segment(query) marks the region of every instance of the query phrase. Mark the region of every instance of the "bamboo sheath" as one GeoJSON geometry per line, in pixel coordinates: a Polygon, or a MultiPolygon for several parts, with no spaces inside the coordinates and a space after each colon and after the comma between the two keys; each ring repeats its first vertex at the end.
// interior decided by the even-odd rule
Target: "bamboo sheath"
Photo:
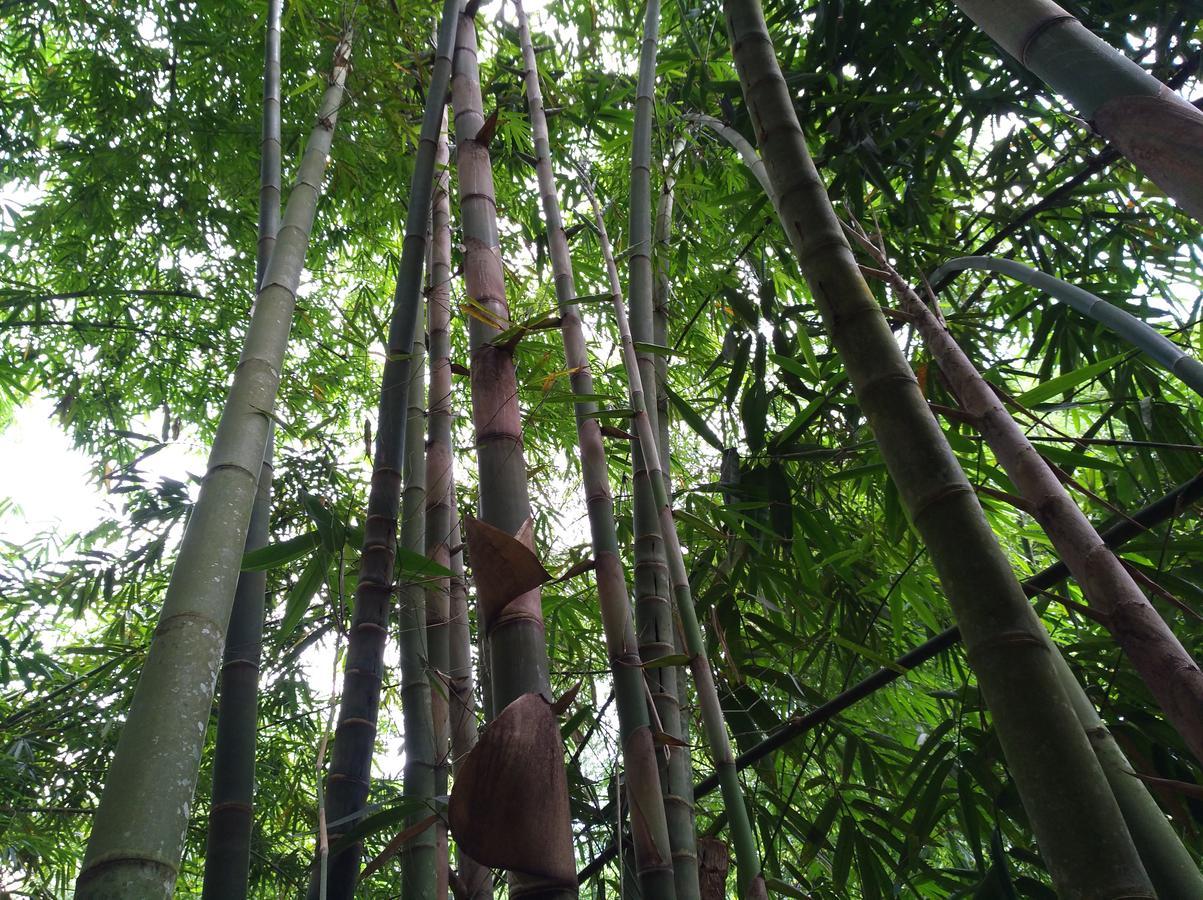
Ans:
{"type": "MultiPolygon", "coordinates": [[[[482,522],[522,539],[534,550],[516,373],[511,348],[493,340],[510,324],[496,220],[495,195],[488,144],[491,128],[486,128],[480,87],[475,23],[470,15],[460,14],[456,41],[452,85],[456,159],[464,251],[464,276],[469,323],[471,397],[479,481],[479,517],[482,522]]],[[[537,587],[512,600],[496,616],[482,616],[479,625],[486,642],[493,716],[523,695],[534,693],[551,700],[541,592],[537,587]]],[[[543,822],[557,858],[548,862],[548,871],[573,872],[571,822],[566,820],[543,822]]],[[[510,897],[576,897],[576,887],[534,877],[513,875],[510,888],[510,897]]],[[[560,751],[555,777],[566,779],[560,751]]]]}
{"type": "MultiPolygon", "coordinates": [[[[574,404],[584,490],[592,541],[598,597],[615,691],[636,870],[643,898],[675,898],[673,861],[654,742],[647,709],[645,678],[629,604],[627,586],[619,549],[606,456],[595,401],[583,399],[574,404]]],[[[564,231],[550,152],[550,143],[534,48],[527,19],[520,0],[514,2],[524,63],[524,75],[535,154],[535,165],[553,269],[567,369],[573,393],[584,399],[595,393],[579,311],[570,250],[564,231]]]]}
{"type": "Polygon", "coordinates": [[[693,603],[689,580],[660,466],[656,435],[646,409],[645,397],[634,342],[628,322],[618,273],[600,205],[590,187],[589,195],[597,225],[622,346],[637,437],[645,451],[644,456],[658,509],[658,518],[674,595],[697,692],[703,723],[718,775],[736,854],[739,896],[749,898],[767,897],[757,846],[735,767],[733,751],[693,603]]]}
{"type": "MultiPolygon", "coordinates": [[[[359,574],[347,646],[343,686],[326,791],[326,818],[349,830],[368,799],[382,681],[383,663],[393,591],[398,518],[403,475],[410,364],[421,315],[422,282],[435,163],[451,69],[451,55],[459,0],[445,0],[414,165],[401,258],[396,281],[380,397],[377,431],[359,574]]],[[[357,842],[328,858],[328,900],[346,900],[352,896],[362,853],[362,842],[357,842]]],[[[317,900],[321,890],[320,873],[315,869],[308,891],[309,900],[317,900]]],[[[328,835],[332,845],[342,834],[336,831],[328,835]]]]}
{"type": "Polygon", "coordinates": [[[1143,173],[1197,219],[1203,219],[1203,119],[1203,113],[1141,67],[1089,31],[1079,20],[1051,0],[955,0],[957,6],[1003,49],[1073,104],[1080,114],[1143,173]]]}
{"type": "MultiPolygon", "coordinates": [[[[218,686],[218,716],[213,758],[212,786],[202,894],[204,900],[246,897],[248,886],[254,799],[258,685],[265,608],[266,572],[240,572],[237,581],[218,686]]],[[[282,0],[268,0],[264,60],[258,234],[256,264],[256,292],[263,281],[279,228],[281,165],[280,118],[281,94],[280,63],[280,17],[282,0]]],[[[273,442],[270,428],[245,542],[245,553],[267,546],[269,537],[273,442]]]]}
{"type": "Polygon", "coordinates": [[[735,63],[782,222],[836,349],[845,363],[855,393],[912,522],[924,540],[952,606],[1007,761],[1057,889],[1064,898],[1153,897],[1153,890],[1114,798],[1059,679],[1046,636],[985,519],[970,486],[929,409],[912,372],[861,274],[809,154],[757,0],[725,0],[724,7],[735,63]]]}
{"type": "Polygon", "coordinates": [[[208,461],[207,470],[174,566],[160,619],[108,775],[76,887],[76,898],[146,898],[171,896],[176,881],[202,749],[251,512],[259,480],[296,297],[349,64],[351,33],[348,27],[336,46],[331,74],[266,271],[208,461]]]}

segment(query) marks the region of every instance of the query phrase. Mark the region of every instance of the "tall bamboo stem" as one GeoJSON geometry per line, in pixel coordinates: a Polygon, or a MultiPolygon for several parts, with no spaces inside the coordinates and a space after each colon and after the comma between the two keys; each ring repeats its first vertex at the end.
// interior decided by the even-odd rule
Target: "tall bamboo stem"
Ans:
{"type": "MultiPolygon", "coordinates": [[[[218,686],[219,706],[214,750],[211,800],[206,844],[203,895],[206,900],[246,897],[248,886],[254,799],[258,685],[265,608],[266,572],[240,572],[237,581],[218,686]]],[[[275,242],[280,213],[281,152],[280,131],[280,17],[282,0],[268,0],[264,61],[258,235],[256,265],[256,292],[263,281],[275,242]]],[[[272,478],[272,434],[270,428],[244,547],[247,553],[268,545],[272,478]]]]}
{"type": "MultiPolygon", "coordinates": [[[[369,791],[394,576],[398,516],[405,455],[406,399],[410,382],[411,358],[421,314],[422,279],[436,156],[450,75],[454,28],[460,0],[445,0],[414,165],[402,252],[396,281],[380,397],[376,439],[360,567],[346,656],[344,680],[326,793],[326,820],[345,823],[334,827],[347,830],[355,824],[350,818],[364,809],[369,791]]],[[[329,858],[328,900],[346,900],[353,894],[363,846],[358,842],[329,858]]],[[[309,886],[309,900],[316,900],[321,883],[315,876],[309,886]]],[[[343,832],[334,830],[329,837],[332,844],[343,832]]]]}
{"type": "MultiPolygon", "coordinates": [[[[428,269],[427,324],[429,347],[428,437],[426,455],[426,556],[442,568],[450,567],[450,541],[453,516],[452,432],[450,334],[451,236],[447,137],[444,123],[437,150],[428,269]]],[[[450,746],[447,673],[450,667],[449,657],[450,577],[433,577],[427,583],[425,603],[430,672],[430,700],[434,732],[435,796],[447,795],[450,746]]],[[[441,821],[436,825],[438,885],[436,891],[440,900],[446,896],[449,864],[446,825],[441,821]]]]}
{"type": "Polygon", "coordinates": [[[1203,156],[1198,152],[1203,143],[1203,113],[1131,60],[1088,30],[1079,20],[1051,0],[955,0],[958,7],[1008,53],[1074,105],[1075,109],[1142,172],[1196,218],[1203,220],[1203,156]]]}
{"type": "MultiPolygon", "coordinates": [[[[452,87],[459,195],[463,231],[465,288],[474,313],[469,320],[471,396],[479,478],[479,519],[511,535],[525,534],[533,545],[531,530],[525,527],[531,517],[516,376],[511,348],[492,341],[510,321],[497,229],[494,185],[479,80],[476,28],[470,15],[459,16],[452,87]]],[[[493,712],[499,712],[524,694],[537,693],[551,700],[541,591],[536,588],[509,602],[499,613],[480,622],[488,647],[493,712]]],[[[510,896],[575,897],[575,887],[570,889],[528,877],[514,878],[510,896]]],[[[548,833],[562,837],[552,842],[565,857],[548,866],[553,870],[571,871],[571,822],[545,822],[548,833]]],[[[567,779],[561,764],[557,776],[567,779]]]]}
{"type": "Polygon", "coordinates": [[[636,431],[646,462],[657,507],[659,526],[664,543],[676,607],[682,626],[704,726],[711,748],[736,851],[740,897],[759,898],[767,896],[754,835],[735,767],[734,756],[699,623],[696,616],[687,572],[660,466],[657,437],[647,412],[643,385],[633,338],[629,326],[618,273],[600,205],[586,178],[585,183],[594,211],[622,346],[636,431]]]}
{"type": "Polygon", "coordinates": [[[259,481],[296,296],[349,64],[351,32],[348,26],[336,46],[331,74],[278,234],[277,243],[262,284],[210,454],[207,470],[174,566],[162,612],[102,794],[76,888],[76,898],[170,897],[177,877],[206,728],[252,508],[259,481]]]}
{"type": "Polygon", "coordinates": [[[725,0],[724,9],[735,62],[782,222],[836,349],[847,367],[857,400],[865,413],[909,516],[921,535],[949,597],[1006,758],[1056,886],[1067,898],[1151,897],[1154,893],[1106,781],[1059,680],[1046,636],[985,519],[973,491],[930,412],[913,373],[861,275],[809,153],[758,0],[725,0]]]}
{"type": "MultiPolygon", "coordinates": [[[[673,861],[652,731],[646,701],[646,685],[628,599],[627,586],[619,549],[607,462],[595,401],[582,398],[574,406],[586,504],[592,540],[599,603],[614,684],[636,869],[642,895],[650,900],[675,897],[673,861]]],[[[570,250],[564,231],[550,152],[550,142],[533,43],[521,0],[514,1],[524,65],[524,75],[535,154],[535,165],[553,269],[567,369],[573,393],[587,399],[595,393],[579,311],[570,250]]]]}

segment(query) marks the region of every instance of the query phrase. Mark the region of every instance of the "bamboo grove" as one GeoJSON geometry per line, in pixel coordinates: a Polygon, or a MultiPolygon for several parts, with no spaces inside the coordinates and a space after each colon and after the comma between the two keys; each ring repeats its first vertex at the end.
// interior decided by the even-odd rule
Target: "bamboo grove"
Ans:
{"type": "Polygon", "coordinates": [[[567,898],[1203,898],[1203,240],[1203,7],[1165,2],[774,0],[329,3],[306,0],[159,0],[136,6],[36,0],[0,5],[0,406],[6,486],[55,513],[41,522],[0,493],[0,894],[41,897],[567,898]],[[20,465],[20,434],[48,415],[66,450],[20,465]]]}

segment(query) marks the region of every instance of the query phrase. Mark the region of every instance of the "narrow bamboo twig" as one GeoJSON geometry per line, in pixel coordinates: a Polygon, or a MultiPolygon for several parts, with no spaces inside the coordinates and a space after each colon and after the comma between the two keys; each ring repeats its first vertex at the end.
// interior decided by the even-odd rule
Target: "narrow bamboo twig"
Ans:
{"type": "Polygon", "coordinates": [[[582,172],[582,179],[594,211],[628,377],[630,398],[639,442],[643,449],[658,510],[658,518],[675,599],[698,695],[703,722],[719,778],[736,853],[740,897],[767,897],[757,846],[734,763],[734,756],[699,623],[695,611],[687,572],[660,466],[656,435],[647,412],[644,391],[633,339],[628,323],[619,277],[601,208],[587,176],[582,172]]]}
{"type": "Polygon", "coordinates": [[[979,256],[954,258],[940,266],[930,277],[931,283],[948,282],[956,273],[969,269],[1001,273],[1038,289],[1094,320],[1142,351],[1178,377],[1199,394],[1203,396],[1203,365],[1158,331],[1122,309],[1079,287],[1013,260],[979,256]]]}
{"type": "MultiPolygon", "coordinates": [[[[377,431],[359,575],[349,633],[342,701],[335,733],[327,794],[327,817],[332,821],[347,821],[365,807],[369,789],[394,576],[398,516],[405,452],[406,395],[409,386],[411,357],[421,313],[422,278],[436,155],[451,71],[451,57],[459,0],[445,0],[411,181],[405,233],[395,289],[380,396],[377,431]]],[[[330,896],[335,900],[348,900],[353,892],[362,853],[362,842],[356,842],[330,859],[330,896]]],[[[310,882],[309,899],[316,897],[316,882],[310,882]]]]}
{"type": "MultiPolygon", "coordinates": [[[[693,776],[688,726],[689,718],[682,710],[682,702],[688,695],[686,671],[678,665],[651,669],[647,674],[653,695],[653,707],[660,719],[663,731],[682,743],[666,745],[660,775],[669,830],[678,900],[699,900],[700,890],[692,784],[693,776]]],[[[670,291],[669,262],[675,193],[675,171],[685,142],[678,138],[664,176],[654,227],[653,342],[660,347],[668,347],[668,303],[670,291]]],[[[636,623],[640,638],[640,655],[645,663],[667,650],[677,656],[684,650],[673,619],[671,606],[666,593],[662,596],[656,593],[652,602],[646,601],[637,606],[636,623]],[[669,639],[661,642],[661,634],[669,639]]],[[[666,389],[668,357],[662,353],[655,356],[656,413],[660,464],[668,495],[672,496],[670,453],[669,397],[666,389]]]]}
{"type": "MultiPolygon", "coordinates": [[[[522,423],[512,349],[492,341],[510,321],[496,220],[496,204],[488,143],[492,128],[486,128],[480,86],[475,22],[471,16],[461,13],[457,32],[452,89],[459,194],[463,233],[465,288],[473,313],[469,322],[471,397],[477,452],[480,520],[510,535],[520,536],[534,550],[525,458],[522,447],[522,423]]],[[[535,588],[512,600],[496,615],[482,615],[479,623],[487,648],[492,714],[497,715],[511,703],[530,693],[540,694],[550,702],[551,696],[540,588],[535,588]]],[[[557,858],[548,860],[548,871],[574,871],[571,822],[566,820],[541,823],[557,858]]],[[[511,897],[536,893],[545,898],[576,897],[576,887],[526,876],[513,875],[511,897]]],[[[566,779],[560,751],[554,777],[566,779]]]]}
{"type": "MultiPolygon", "coordinates": [[[[398,585],[398,636],[405,757],[403,772],[403,796],[423,806],[406,819],[406,827],[412,827],[429,816],[436,790],[437,749],[432,710],[432,690],[427,667],[429,655],[426,630],[425,587],[423,576],[401,576],[398,585]]],[[[400,546],[417,557],[425,553],[426,535],[425,503],[426,499],[425,414],[424,335],[418,329],[412,345],[405,442],[404,485],[401,507],[400,546]]],[[[436,829],[424,828],[404,843],[401,853],[401,892],[404,897],[419,900],[435,900],[438,878],[436,829]]]]}
{"type": "Polygon", "coordinates": [[[217,674],[265,450],[300,278],[349,65],[352,34],[348,25],[336,45],[331,74],[284,216],[248,329],[241,358],[221,416],[202,485],[179,550],[158,624],[106,782],[76,886],[76,898],[170,896],[177,876],[217,674]]]}
{"type": "Polygon", "coordinates": [[[784,229],[871,428],[907,513],[925,542],[964,635],[965,644],[1011,772],[1056,887],[1066,897],[1115,898],[1152,897],[1153,890],[1110,789],[1059,680],[1044,628],[1025,598],[1019,584],[882,313],[862,277],[806,145],[758,0],[723,0],[733,56],[784,229]]]}
{"type": "Polygon", "coordinates": [[[1079,20],[1051,0],[1013,0],[1004,4],[986,0],[956,0],[956,5],[1008,53],[1071,102],[1083,118],[1197,220],[1203,218],[1203,163],[1197,148],[1203,144],[1203,113],[1131,60],[1089,31],[1079,20]]]}
{"type": "MultiPolygon", "coordinates": [[[[449,569],[451,525],[453,521],[451,371],[449,326],[450,322],[451,240],[448,160],[449,154],[444,120],[437,149],[429,252],[427,304],[427,327],[429,346],[429,386],[426,464],[425,554],[438,566],[449,569]]],[[[430,698],[436,763],[434,792],[437,797],[448,793],[449,755],[449,700],[446,679],[449,668],[450,577],[428,578],[425,598],[426,628],[429,657],[430,698]]],[[[446,897],[449,866],[446,824],[440,819],[435,828],[436,841],[437,897],[446,897]]]]}
{"type": "MultiPolygon", "coordinates": [[[[641,894],[650,900],[675,897],[673,859],[652,731],[645,699],[646,684],[629,603],[627,586],[619,549],[606,455],[595,401],[583,398],[574,404],[584,491],[592,541],[599,603],[615,691],[620,733],[619,737],[629,801],[633,850],[641,894]]],[[[595,392],[578,306],[571,256],[564,230],[550,151],[550,143],[534,48],[521,0],[514,0],[535,155],[535,164],[554,277],[566,363],[572,390],[577,397],[590,398],[595,392]]]]}
{"type": "MultiPolygon", "coordinates": [[[[209,900],[247,896],[254,797],[259,671],[265,608],[266,572],[240,572],[237,581],[218,686],[218,715],[213,757],[212,790],[206,844],[202,898],[209,900]]],[[[280,17],[282,0],[268,0],[264,60],[258,239],[256,265],[256,289],[262,283],[276,239],[280,212],[281,155],[280,132],[280,17]]],[[[273,444],[271,428],[258,478],[244,549],[247,553],[266,546],[269,538],[273,444]]]]}
{"type": "MultiPolygon", "coordinates": [[[[960,629],[955,626],[943,631],[894,660],[891,665],[880,669],[806,713],[792,718],[758,744],[736,757],[736,769],[741,771],[769,757],[778,750],[906,675],[910,671],[958,644],[961,639],[960,629]]],[[[1116,524],[1101,530],[1100,535],[1109,547],[1115,548],[1176,516],[1203,498],[1203,472],[1152,503],[1126,516],[1116,524]]],[[[1063,562],[1057,561],[1023,582],[1024,593],[1030,598],[1051,588],[1070,575],[1063,562]]],[[[611,844],[577,874],[581,884],[600,871],[617,853],[616,845],[611,844]]],[[[698,798],[711,794],[719,787],[718,775],[712,775],[694,785],[694,795],[698,798]]]]}

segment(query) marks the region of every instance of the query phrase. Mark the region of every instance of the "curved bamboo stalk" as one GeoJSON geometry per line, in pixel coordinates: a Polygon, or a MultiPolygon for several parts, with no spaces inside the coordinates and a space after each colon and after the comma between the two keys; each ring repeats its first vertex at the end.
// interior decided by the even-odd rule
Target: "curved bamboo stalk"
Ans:
{"type": "Polygon", "coordinates": [[[1158,331],[1120,308],[1081,288],[1016,261],[982,256],[953,258],[938,268],[930,278],[932,284],[941,283],[957,273],[969,269],[1001,273],[1038,289],[1098,322],[1145,353],[1178,377],[1199,394],[1203,396],[1203,364],[1188,354],[1158,331]]]}
{"type": "Polygon", "coordinates": [[[647,450],[644,454],[657,507],[659,527],[664,543],[676,607],[682,626],[704,726],[714,759],[736,852],[739,893],[741,897],[756,898],[767,897],[758,851],[734,762],[734,757],[722,710],[693,603],[689,580],[660,466],[656,435],[646,409],[645,396],[633,338],[628,322],[618,274],[601,207],[586,176],[581,175],[593,208],[622,346],[624,363],[628,375],[630,399],[639,443],[647,450]]]}
{"type": "MultiPolygon", "coordinates": [[[[364,810],[369,790],[390,606],[392,602],[398,515],[405,453],[405,402],[410,381],[411,355],[421,315],[422,279],[436,155],[450,76],[454,29],[460,0],[445,0],[415,159],[401,259],[396,282],[380,397],[376,442],[360,566],[346,656],[344,681],[326,791],[326,817],[329,822],[344,822],[337,828],[353,828],[355,814],[364,810]]],[[[329,900],[345,900],[353,894],[363,848],[358,842],[329,858],[329,900]]],[[[310,881],[309,898],[315,900],[320,886],[316,877],[310,881]]],[[[341,832],[330,833],[331,844],[341,836],[341,832]]]]}
{"type": "MultiPolygon", "coordinates": [[[[450,567],[450,543],[454,495],[452,491],[452,440],[450,324],[451,241],[448,157],[445,117],[436,154],[428,269],[427,326],[429,345],[429,388],[426,463],[425,554],[442,569],[450,567]]],[[[428,580],[425,593],[425,621],[429,658],[430,700],[436,761],[434,795],[443,797],[448,791],[449,744],[448,695],[446,679],[449,668],[450,577],[433,577],[428,580]]],[[[446,824],[441,819],[436,825],[437,897],[446,897],[449,865],[446,824]]]]}
{"type": "MultiPolygon", "coordinates": [[[[495,198],[488,143],[492,128],[486,128],[480,88],[475,23],[470,15],[460,14],[457,34],[452,89],[459,195],[463,231],[465,284],[470,315],[469,328],[471,395],[479,475],[480,520],[510,535],[524,535],[529,547],[533,540],[516,373],[511,348],[492,341],[510,322],[497,228],[495,198]]],[[[480,624],[488,649],[493,714],[498,713],[521,696],[534,692],[551,700],[541,592],[537,587],[512,600],[496,616],[483,616],[480,624]]],[[[543,822],[561,858],[548,861],[548,871],[573,871],[571,821],[543,822]]],[[[576,897],[576,888],[525,876],[514,876],[510,896],[576,897]]],[[[560,753],[557,777],[566,779],[560,753]]]]}
{"type": "MultiPolygon", "coordinates": [[[[417,811],[405,820],[407,828],[428,817],[435,795],[437,758],[430,683],[427,672],[428,653],[424,582],[414,577],[402,577],[398,584],[398,636],[401,676],[401,697],[404,739],[403,797],[423,803],[428,809],[417,811]]],[[[414,555],[425,553],[426,531],[425,508],[426,497],[424,335],[417,331],[412,347],[404,455],[404,488],[401,505],[400,546],[414,555]]],[[[431,827],[422,830],[405,843],[401,852],[401,895],[414,900],[435,900],[438,880],[436,829],[431,827]]]]}
{"type": "MultiPolygon", "coordinates": [[[[646,702],[646,685],[628,599],[627,586],[619,549],[606,455],[594,401],[585,399],[574,404],[584,490],[592,540],[598,597],[615,691],[636,870],[642,895],[650,900],[675,897],[673,859],[658,770],[657,755],[646,702]]],[[[573,393],[586,399],[595,393],[579,311],[570,250],[563,226],[535,52],[521,0],[514,0],[535,155],[535,165],[554,275],[566,364],[573,393]]]]}
{"type": "MultiPolygon", "coordinates": [[[[473,682],[472,643],[468,607],[468,594],[464,571],[459,516],[455,509],[454,471],[449,486],[449,503],[452,509],[451,546],[453,550],[450,560],[452,575],[449,586],[450,600],[450,615],[448,624],[449,654],[448,682],[449,686],[449,709],[452,773],[458,772],[461,762],[476,744],[478,735],[475,690],[473,682]]],[[[458,900],[492,900],[492,872],[472,859],[457,847],[457,872],[465,894],[458,900]]]]}
{"type": "MultiPolygon", "coordinates": [[[[688,729],[689,716],[682,711],[682,700],[688,695],[686,671],[678,666],[654,668],[647,673],[655,708],[664,732],[681,741],[681,746],[669,745],[661,758],[660,778],[669,830],[678,900],[699,900],[700,888],[692,785],[693,775],[688,729]]],[[[672,158],[664,176],[654,227],[653,341],[659,347],[668,347],[669,257],[674,208],[676,163],[684,146],[683,139],[674,144],[672,158]]],[[[642,603],[637,610],[637,627],[641,637],[640,656],[645,662],[664,651],[659,635],[670,635],[672,654],[681,654],[684,649],[674,624],[671,606],[666,597],[661,603],[657,594],[655,603],[642,603]],[[649,621],[646,617],[653,613],[657,617],[649,621]]],[[[659,458],[667,492],[671,498],[669,400],[666,388],[668,357],[658,353],[655,358],[657,423],[659,458]]]]}
{"type": "MultiPolygon", "coordinates": [[[[237,582],[218,685],[219,698],[202,895],[205,900],[246,897],[248,886],[255,778],[258,683],[265,609],[266,572],[240,572],[237,582]]],[[[262,283],[276,239],[280,212],[281,150],[280,135],[280,19],[282,0],[268,0],[264,64],[256,288],[262,283]]],[[[247,553],[266,546],[269,538],[273,445],[270,427],[244,547],[247,553]]]]}
{"type": "Polygon", "coordinates": [[[745,166],[750,172],[764,191],[768,199],[775,204],[774,196],[764,164],[756,150],[742,134],[717,118],[701,114],[687,113],[682,117],[687,121],[706,127],[719,137],[737,152],[745,166]]]}
{"type": "MultiPolygon", "coordinates": [[[[1089,604],[1102,614],[1107,627],[1169,720],[1199,759],[1203,761],[1203,673],[1116,555],[1108,548],[1058,478],[951,335],[938,311],[928,307],[913,288],[891,267],[883,251],[874,248],[874,257],[888,277],[891,287],[924,340],[961,405],[994,452],[1002,467],[1028,504],[1030,514],[1039,523],[1081,587],[1089,604]]],[[[868,248],[874,245],[861,235],[868,248]]]]}
{"type": "Polygon", "coordinates": [[[1079,20],[1050,0],[1010,0],[1004,4],[988,0],[955,0],[957,6],[1003,49],[1059,93],[1065,96],[1084,117],[1143,173],[1197,219],[1203,220],[1203,161],[1198,150],[1203,144],[1203,113],[1114,48],[1094,35],[1079,20]]]}
{"type": "Polygon", "coordinates": [[[865,413],[907,512],[925,543],[950,600],[1009,767],[1058,890],[1068,898],[1152,897],[1153,891],[1114,798],[1058,678],[1043,626],[1032,610],[959,465],[917,385],[917,381],[860,272],[810,156],[758,0],[725,0],[724,8],[734,59],[783,225],[836,348],[845,362],[858,402],[865,413]]]}
{"type": "Polygon", "coordinates": [[[94,820],[75,894],[77,898],[146,898],[171,896],[176,881],[218,669],[264,455],[300,277],[349,65],[351,32],[349,25],[337,43],[327,89],[288,203],[211,450],[206,475],[182,541],[160,617],[94,820]]]}

